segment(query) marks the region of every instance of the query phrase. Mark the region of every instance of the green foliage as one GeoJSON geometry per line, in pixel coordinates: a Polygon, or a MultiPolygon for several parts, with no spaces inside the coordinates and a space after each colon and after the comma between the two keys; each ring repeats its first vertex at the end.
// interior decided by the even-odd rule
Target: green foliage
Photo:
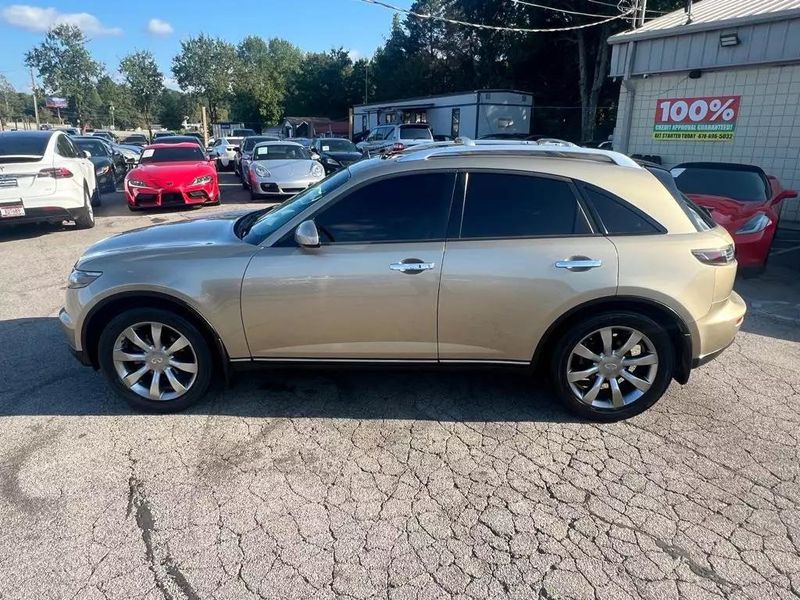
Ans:
{"type": "Polygon", "coordinates": [[[182,100],[183,94],[175,90],[165,89],[160,99],[160,103],[158,115],[158,119],[161,125],[166,128],[172,130],[180,129],[185,115],[184,107],[182,100]]]}
{"type": "Polygon", "coordinates": [[[172,71],[181,89],[195,95],[202,96],[208,103],[212,122],[218,119],[221,105],[229,100],[232,94],[232,88],[237,69],[237,55],[235,46],[220,39],[203,34],[181,42],[181,51],[173,60],[172,71]]]}
{"type": "Polygon", "coordinates": [[[141,112],[137,124],[145,126],[149,128],[152,122],[153,111],[164,90],[164,79],[163,74],[158,67],[152,53],[148,51],[138,51],[124,57],[121,61],[119,70],[127,85],[129,103],[141,112]]]}

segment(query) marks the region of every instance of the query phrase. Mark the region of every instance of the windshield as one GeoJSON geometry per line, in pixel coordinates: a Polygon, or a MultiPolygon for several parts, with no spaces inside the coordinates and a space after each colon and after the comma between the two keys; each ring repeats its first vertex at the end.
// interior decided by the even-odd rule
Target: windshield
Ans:
{"type": "Polygon", "coordinates": [[[232,136],[237,137],[245,138],[247,137],[256,135],[255,131],[251,129],[234,129],[232,132],[232,136]]]}
{"type": "Polygon", "coordinates": [[[300,146],[287,144],[272,144],[257,146],[254,151],[253,160],[278,160],[293,159],[306,160],[310,159],[310,155],[306,149],[300,146]]]}
{"type": "Polygon", "coordinates": [[[671,170],[678,187],[684,194],[697,194],[710,195],[730,198],[738,201],[753,202],[763,202],[767,200],[767,184],[758,172],[754,171],[704,167],[677,167],[671,170]]]}
{"type": "Polygon", "coordinates": [[[266,238],[307,208],[344,184],[350,179],[350,173],[348,169],[343,169],[301,192],[257,219],[248,230],[242,233],[242,240],[252,244],[259,244],[266,238]]]}
{"type": "Polygon", "coordinates": [[[254,148],[256,144],[267,141],[276,141],[276,138],[267,137],[259,136],[250,136],[243,140],[241,148],[243,152],[250,152],[254,148]]]}
{"type": "Polygon", "coordinates": [[[194,137],[186,136],[168,136],[163,138],[158,142],[161,144],[171,144],[192,143],[201,144],[201,142],[194,137]]]}
{"type": "Polygon", "coordinates": [[[320,145],[322,152],[358,152],[356,146],[348,140],[340,139],[331,139],[327,140],[320,140],[320,145]]]}
{"type": "Polygon", "coordinates": [[[199,147],[179,147],[157,148],[149,148],[144,150],[141,159],[141,163],[145,164],[150,163],[176,162],[187,161],[204,161],[204,155],[202,151],[199,147]]]}
{"type": "Polygon", "coordinates": [[[401,126],[400,137],[402,139],[411,139],[415,140],[419,139],[426,140],[432,140],[433,138],[430,128],[426,126],[418,126],[412,125],[410,126],[401,126]]]}
{"type": "Polygon", "coordinates": [[[86,140],[79,140],[74,140],[77,144],[81,150],[87,151],[93,156],[108,156],[108,152],[106,148],[102,143],[98,141],[86,140]]]}

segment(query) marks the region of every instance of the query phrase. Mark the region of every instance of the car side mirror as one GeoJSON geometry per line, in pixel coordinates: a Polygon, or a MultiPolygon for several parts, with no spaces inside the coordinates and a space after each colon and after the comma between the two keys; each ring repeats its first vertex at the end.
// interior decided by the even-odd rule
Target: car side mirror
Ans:
{"type": "Polygon", "coordinates": [[[89,151],[84,150],[82,153],[84,158],[90,159],[92,155],[91,154],[89,151]]]}
{"type": "Polygon", "coordinates": [[[311,248],[316,248],[320,246],[319,234],[316,226],[313,220],[307,220],[300,224],[295,231],[294,238],[297,244],[302,247],[311,248]]]}
{"type": "Polygon", "coordinates": [[[778,194],[772,202],[775,206],[785,200],[789,199],[798,198],[798,192],[794,190],[784,190],[778,194]]]}

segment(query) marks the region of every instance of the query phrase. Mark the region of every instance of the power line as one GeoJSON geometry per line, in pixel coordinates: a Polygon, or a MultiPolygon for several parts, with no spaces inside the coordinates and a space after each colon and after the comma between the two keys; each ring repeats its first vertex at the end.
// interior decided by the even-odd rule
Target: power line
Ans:
{"type": "Polygon", "coordinates": [[[611,15],[605,14],[588,13],[552,7],[529,2],[525,0],[511,0],[516,4],[532,7],[539,8],[561,13],[568,14],[601,18],[606,18],[611,15]]]}
{"type": "Polygon", "coordinates": [[[435,20],[457,25],[465,26],[483,30],[500,31],[523,33],[544,33],[569,31],[588,28],[606,23],[623,18],[634,12],[633,8],[614,16],[602,20],[580,25],[569,26],[554,28],[521,28],[473,23],[441,16],[424,13],[420,13],[390,4],[381,0],[359,0],[362,2],[379,6],[398,13],[402,13],[419,19],[428,20],[435,20]]]}

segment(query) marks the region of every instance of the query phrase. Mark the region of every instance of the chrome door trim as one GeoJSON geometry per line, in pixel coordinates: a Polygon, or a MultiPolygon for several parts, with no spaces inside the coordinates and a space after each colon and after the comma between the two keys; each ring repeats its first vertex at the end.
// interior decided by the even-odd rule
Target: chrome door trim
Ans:
{"type": "Polygon", "coordinates": [[[393,263],[389,265],[389,269],[395,271],[406,273],[418,273],[427,270],[431,270],[435,268],[435,263],[431,262],[404,262],[402,261],[397,263],[393,263]]]}

